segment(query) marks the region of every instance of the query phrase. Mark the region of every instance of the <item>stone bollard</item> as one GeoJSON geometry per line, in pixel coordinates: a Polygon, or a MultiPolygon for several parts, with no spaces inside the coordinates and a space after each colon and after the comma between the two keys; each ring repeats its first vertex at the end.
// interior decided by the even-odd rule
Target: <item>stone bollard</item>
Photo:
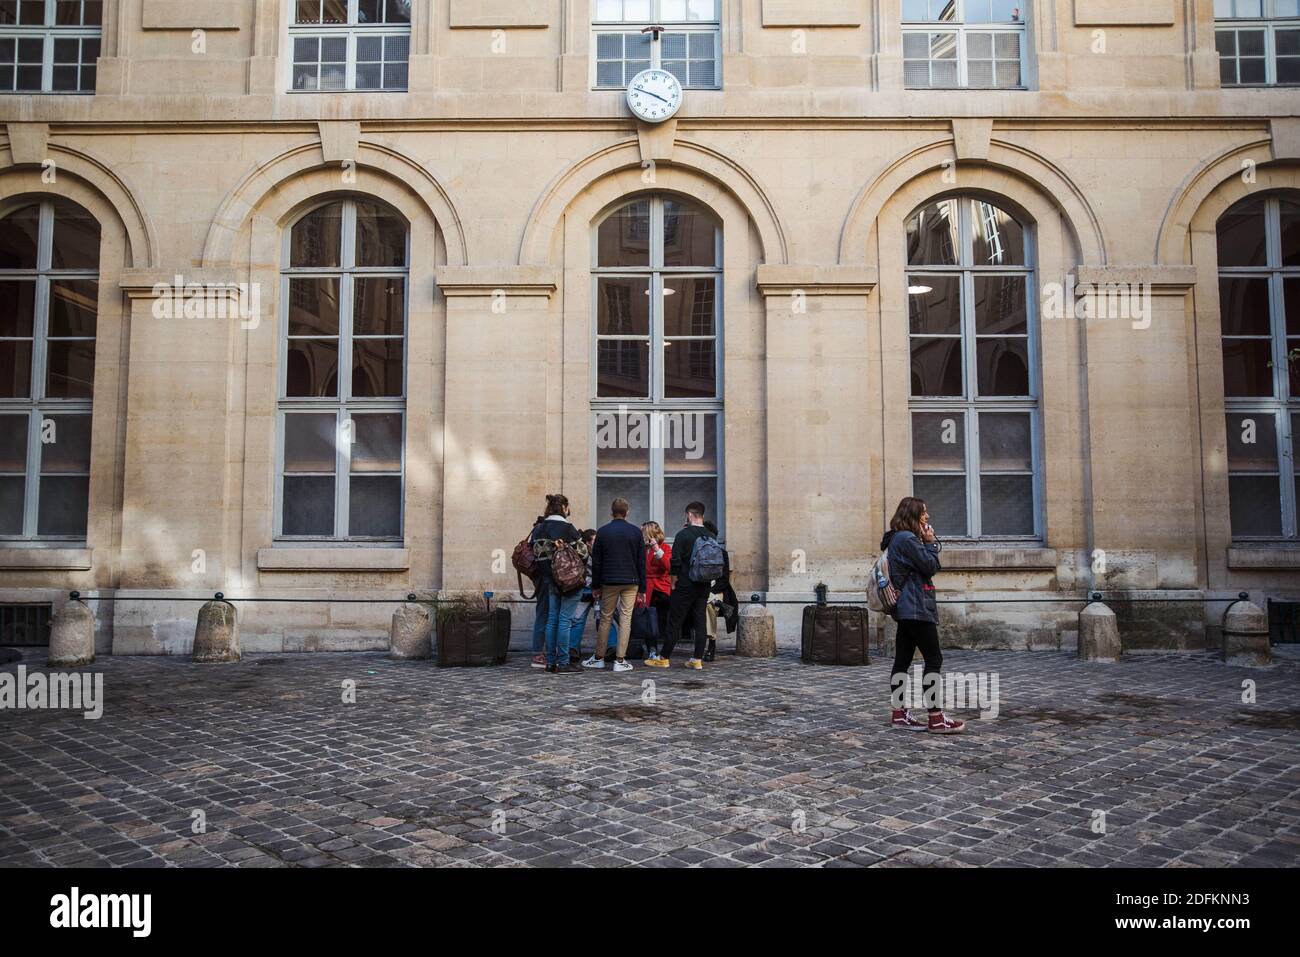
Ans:
{"type": "Polygon", "coordinates": [[[1245,667],[1264,667],[1272,664],[1272,658],[1267,614],[1256,605],[1246,600],[1240,600],[1232,605],[1225,615],[1223,627],[1223,658],[1226,664],[1245,667]]]}
{"type": "Polygon", "coordinates": [[[744,657],[775,657],[777,652],[775,622],[772,615],[764,605],[755,602],[746,606],[740,611],[736,644],[736,655],[744,657]]]}
{"type": "Polygon", "coordinates": [[[1119,660],[1122,653],[1122,649],[1116,616],[1113,610],[1098,602],[1094,601],[1079,612],[1078,658],[1084,660],[1114,662],[1119,660]]]}
{"type": "Polygon", "coordinates": [[[241,659],[237,610],[219,592],[215,599],[204,604],[199,612],[194,641],[192,660],[196,663],[217,663],[236,662],[241,659]]]}
{"type": "Polygon", "coordinates": [[[95,660],[94,630],[94,616],[86,604],[79,600],[77,593],[73,593],[72,598],[52,617],[48,664],[49,667],[73,667],[87,665],[95,660]]]}
{"type": "Polygon", "coordinates": [[[398,606],[393,615],[390,630],[390,654],[392,658],[405,660],[429,658],[432,652],[433,618],[427,606],[413,602],[398,606]]]}

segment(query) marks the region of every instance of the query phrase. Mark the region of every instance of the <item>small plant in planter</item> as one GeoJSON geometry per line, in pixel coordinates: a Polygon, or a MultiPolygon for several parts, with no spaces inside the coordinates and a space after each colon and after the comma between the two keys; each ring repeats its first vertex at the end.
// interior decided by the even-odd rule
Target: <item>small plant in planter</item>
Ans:
{"type": "Polygon", "coordinates": [[[503,664],[507,657],[510,632],[510,613],[508,609],[491,607],[484,593],[454,592],[437,599],[435,615],[435,656],[440,667],[463,666],[486,666],[503,664]]]}

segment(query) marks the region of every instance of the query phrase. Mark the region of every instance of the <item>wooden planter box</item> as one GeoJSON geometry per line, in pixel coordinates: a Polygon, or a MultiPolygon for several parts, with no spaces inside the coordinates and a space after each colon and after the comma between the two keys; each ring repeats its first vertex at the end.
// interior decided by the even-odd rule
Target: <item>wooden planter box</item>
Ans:
{"type": "Polygon", "coordinates": [[[438,667],[466,666],[471,667],[499,665],[507,660],[511,623],[511,615],[509,609],[499,608],[489,612],[480,609],[438,623],[434,640],[434,656],[438,667]]]}

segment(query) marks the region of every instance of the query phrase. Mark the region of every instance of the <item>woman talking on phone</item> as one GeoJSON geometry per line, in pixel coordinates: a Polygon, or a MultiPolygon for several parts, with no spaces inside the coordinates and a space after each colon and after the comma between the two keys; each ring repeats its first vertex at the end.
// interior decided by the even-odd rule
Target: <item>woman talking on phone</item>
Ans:
{"type": "MultiPolygon", "coordinates": [[[[898,602],[893,614],[897,622],[896,653],[891,673],[891,693],[906,679],[916,648],[921,650],[925,664],[923,688],[933,689],[935,705],[942,705],[940,670],[943,661],[939,643],[937,606],[932,578],[941,568],[939,554],[941,547],[932,528],[926,503],[919,498],[907,497],[901,500],[881,543],[881,549],[888,552],[889,578],[898,592],[898,602]]],[[[965,722],[949,719],[940,706],[929,708],[928,722],[919,721],[906,707],[892,709],[891,726],[895,729],[947,734],[964,732],[965,722]]]]}

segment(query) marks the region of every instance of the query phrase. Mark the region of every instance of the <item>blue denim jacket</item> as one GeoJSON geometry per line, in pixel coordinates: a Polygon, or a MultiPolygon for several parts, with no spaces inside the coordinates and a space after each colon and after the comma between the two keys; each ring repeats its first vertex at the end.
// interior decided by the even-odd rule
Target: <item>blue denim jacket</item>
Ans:
{"type": "Polygon", "coordinates": [[[881,544],[882,550],[887,550],[892,584],[899,590],[899,601],[893,616],[896,620],[919,620],[938,624],[937,606],[932,578],[941,568],[938,543],[924,543],[911,531],[886,532],[881,544]]]}

